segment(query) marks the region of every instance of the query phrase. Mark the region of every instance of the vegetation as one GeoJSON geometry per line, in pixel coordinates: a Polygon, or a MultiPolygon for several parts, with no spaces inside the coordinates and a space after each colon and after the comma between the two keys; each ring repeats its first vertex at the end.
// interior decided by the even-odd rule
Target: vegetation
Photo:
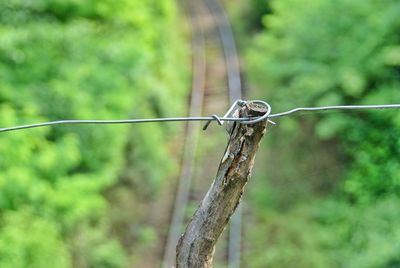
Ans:
{"type": "MultiPolygon", "coordinates": [[[[394,110],[317,113],[278,119],[278,126],[269,128],[264,149],[260,150],[247,197],[252,213],[245,223],[243,267],[327,267],[388,268],[400,266],[400,179],[400,112],[394,110]]],[[[149,211],[148,203],[130,205],[138,200],[149,202],[164,184],[164,179],[178,170],[169,143],[176,131],[176,124],[145,124],[132,127],[124,125],[67,125],[0,134],[0,267],[121,267],[140,266],[138,259],[160,244],[156,233],[142,217],[149,211]],[[141,245],[133,249],[130,239],[141,245]]],[[[170,116],[183,113],[188,78],[187,43],[178,29],[182,28],[175,1],[101,0],[35,0],[2,0],[0,7],[0,127],[62,119],[115,119],[170,116]]],[[[275,112],[302,106],[390,103],[400,103],[400,2],[396,0],[250,0],[238,0],[239,5],[232,5],[245,55],[244,64],[249,81],[251,98],[267,99],[275,112]]]]}
{"type": "MultiPolygon", "coordinates": [[[[256,177],[250,199],[255,208],[257,225],[250,232],[252,244],[246,259],[249,267],[345,267],[397,267],[400,263],[398,255],[399,213],[400,135],[400,115],[398,111],[372,111],[368,112],[325,113],[300,116],[279,120],[279,127],[270,130],[267,152],[263,161],[270,163],[256,177]]],[[[327,0],[286,0],[264,2],[271,5],[271,13],[262,18],[265,29],[256,36],[252,45],[247,48],[246,66],[252,83],[256,88],[255,95],[270,102],[275,112],[296,107],[347,104],[363,104],[398,103],[400,99],[400,22],[398,18],[400,3],[395,0],[378,1],[350,0],[331,1],[327,0]]]]}
{"type": "MultiPolygon", "coordinates": [[[[176,4],[172,1],[110,1],[6,0],[0,2],[0,126],[7,126],[51,120],[66,119],[116,119],[174,115],[181,113],[183,108],[187,72],[184,68],[185,52],[182,36],[166,29],[178,27],[176,4]]],[[[129,165],[130,174],[123,177],[134,182],[145,180],[148,187],[141,190],[153,194],[173,169],[174,163],[167,155],[168,149],[165,138],[173,134],[174,128],[154,124],[138,126],[131,130],[126,126],[111,126],[75,125],[36,129],[0,135],[0,267],[126,267],[129,261],[120,244],[110,233],[109,206],[102,192],[116,183],[124,166],[129,165]],[[128,156],[124,157],[129,140],[128,156]]]]}

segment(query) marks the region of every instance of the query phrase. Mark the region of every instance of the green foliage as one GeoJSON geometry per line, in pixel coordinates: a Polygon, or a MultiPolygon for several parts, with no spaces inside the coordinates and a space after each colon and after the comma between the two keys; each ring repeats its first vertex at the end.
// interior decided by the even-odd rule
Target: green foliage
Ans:
{"type": "Polygon", "coordinates": [[[381,268],[398,267],[399,263],[398,253],[400,245],[399,240],[400,232],[399,223],[400,209],[398,205],[399,200],[397,197],[389,196],[370,206],[359,205],[351,207],[345,202],[332,200],[317,200],[310,204],[294,206],[289,212],[272,212],[258,211],[259,218],[257,219],[263,228],[250,228],[249,235],[252,241],[246,254],[246,266],[253,267],[302,267],[334,267],[381,268]]]}
{"type": "Polygon", "coordinates": [[[3,216],[2,223],[3,226],[0,231],[0,267],[13,267],[17,268],[28,267],[36,268],[41,267],[71,267],[70,257],[66,246],[62,240],[58,227],[54,223],[32,214],[23,209],[18,212],[8,212],[3,216]]]}
{"type": "MultiPolygon", "coordinates": [[[[253,80],[264,88],[261,94],[269,100],[273,106],[283,110],[295,107],[306,106],[348,104],[391,103],[400,101],[399,56],[400,37],[398,35],[400,28],[398,17],[400,10],[400,2],[393,0],[380,1],[346,0],[334,1],[318,0],[308,1],[306,5],[300,0],[273,1],[273,14],[263,19],[268,30],[257,37],[254,48],[247,54],[253,80]]],[[[339,138],[348,158],[348,171],[345,190],[357,200],[370,200],[375,197],[394,192],[399,193],[397,178],[400,171],[397,159],[400,157],[398,138],[399,130],[399,115],[397,111],[376,111],[372,112],[357,112],[342,114],[329,114],[315,118],[315,127],[317,136],[322,139],[339,138]]]]}
{"type": "MultiPolygon", "coordinates": [[[[227,6],[227,8],[233,9],[232,13],[236,16],[240,16],[234,23],[239,23],[236,25],[246,31],[254,31],[263,29],[262,18],[265,14],[269,14],[271,12],[271,8],[270,4],[271,0],[254,0],[246,1],[238,0],[238,5],[227,6]]],[[[235,30],[237,29],[235,26],[235,30]]]]}
{"type": "MultiPolygon", "coordinates": [[[[257,225],[250,227],[250,238],[252,242],[247,252],[248,267],[351,267],[386,268],[399,266],[399,201],[400,115],[397,110],[324,113],[280,119],[278,128],[273,128],[267,138],[269,142],[266,157],[250,194],[253,199],[257,225]]],[[[399,59],[400,35],[400,2],[395,0],[376,1],[372,0],[311,0],[306,2],[299,0],[271,1],[272,13],[263,17],[265,30],[256,37],[246,56],[250,79],[257,88],[257,97],[267,99],[277,112],[297,107],[348,104],[371,104],[400,103],[400,63],[399,59]]]]}
{"type": "MultiPolygon", "coordinates": [[[[7,0],[0,3],[0,125],[7,126],[51,120],[68,119],[117,119],[175,115],[182,112],[187,71],[183,69],[185,57],[182,36],[168,30],[178,26],[177,10],[174,1],[75,1],[43,0],[37,1],[7,0]]],[[[169,158],[165,138],[174,132],[172,127],[153,124],[132,127],[118,126],[71,125],[2,134],[0,138],[0,215],[0,257],[0,267],[71,267],[72,263],[78,267],[125,267],[126,257],[117,241],[109,237],[109,224],[106,219],[108,205],[101,192],[115,183],[123,166],[129,165],[130,174],[125,179],[151,185],[146,191],[153,194],[171,172],[174,164],[169,158]],[[30,234],[25,234],[28,221],[32,223],[30,234]]]]}

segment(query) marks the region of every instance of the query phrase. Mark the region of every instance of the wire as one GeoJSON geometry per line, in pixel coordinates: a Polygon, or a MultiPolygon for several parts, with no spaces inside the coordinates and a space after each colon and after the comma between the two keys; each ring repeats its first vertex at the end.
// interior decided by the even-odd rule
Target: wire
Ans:
{"type": "Polygon", "coordinates": [[[338,110],[346,110],[367,109],[385,109],[396,108],[400,108],[400,104],[386,104],[382,105],[351,105],[333,106],[311,107],[303,107],[295,108],[291,110],[279,113],[269,115],[268,118],[282,117],[303,111],[317,111],[338,110]]]}
{"type": "MultiPolygon", "coordinates": [[[[215,115],[203,117],[182,117],[160,118],[133,119],[119,120],[62,120],[15,126],[12,127],[0,128],[0,132],[6,132],[19,130],[33,128],[56,125],[73,124],[129,124],[140,123],[163,122],[195,121],[216,121],[220,123],[226,121],[232,121],[247,124],[252,124],[263,120],[267,120],[270,118],[275,118],[287,116],[300,112],[326,111],[331,110],[347,110],[370,109],[383,109],[400,108],[400,104],[369,105],[351,105],[333,106],[311,107],[302,107],[296,108],[283,112],[272,114],[270,114],[271,108],[269,104],[263,101],[257,100],[253,101],[246,101],[245,104],[254,103],[264,105],[267,110],[264,116],[256,117],[241,118],[231,117],[226,117],[233,111],[232,106],[230,109],[222,118],[215,115]]],[[[240,100],[234,103],[242,104],[240,100]]]]}
{"type": "MultiPolygon", "coordinates": [[[[129,124],[140,123],[163,122],[168,122],[191,121],[215,121],[217,118],[210,116],[208,117],[185,117],[163,118],[157,118],[137,119],[115,120],[63,120],[46,122],[33,124],[14,126],[15,127],[0,128],[0,132],[4,132],[11,131],[48,126],[56,125],[73,124],[129,124]]],[[[248,118],[219,118],[219,120],[224,121],[248,121],[248,118]]]]}

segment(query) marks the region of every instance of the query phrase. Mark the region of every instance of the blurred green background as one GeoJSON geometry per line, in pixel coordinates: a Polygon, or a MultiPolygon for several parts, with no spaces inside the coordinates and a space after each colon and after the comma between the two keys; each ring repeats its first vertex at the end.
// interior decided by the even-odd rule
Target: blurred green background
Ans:
{"type": "MultiPolygon", "coordinates": [[[[298,115],[277,120],[279,126],[270,128],[256,168],[256,173],[251,183],[248,197],[249,207],[252,211],[252,221],[246,221],[247,231],[244,263],[249,267],[400,267],[400,138],[400,112],[395,110],[387,111],[337,112],[298,115]]],[[[396,0],[375,1],[371,0],[287,0],[273,1],[261,0],[239,1],[230,8],[240,39],[251,96],[267,100],[275,112],[283,111],[296,107],[353,104],[380,104],[400,102],[400,2],[396,0]]]]}
{"type": "MultiPolygon", "coordinates": [[[[129,126],[71,125],[0,134],[0,267],[151,267],[160,256],[146,256],[152,247],[162,248],[163,237],[159,237],[155,222],[147,217],[151,200],[164,198],[163,189],[179,170],[181,124],[150,124],[129,126]]],[[[248,187],[243,239],[243,267],[400,267],[400,114],[397,110],[334,112],[292,116],[277,120],[278,126],[269,129],[257,158],[254,175],[248,187]]],[[[190,40],[176,1],[100,0],[0,0],[0,126],[7,126],[58,119],[115,119],[185,115],[190,85],[190,40]]],[[[250,99],[258,98],[267,100],[276,112],[296,107],[347,104],[379,104],[400,102],[400,2],[396,0],[237,0],[225,2],[232,20],[242,56],[242,65],[250,99]]]]}
{"type": "MultiPolygon", "coordinates": [[[[0,125],[5,126],[59,119],[114,119],[156,117],[183,114],[186,101],[188,74],[188,47],[182,31],[169,31],[181,25],[175,1],[83,0],[0,0],[0,125]]],[[[178,129],[176,125],[151,124],[130,126],[72,125],[1,134],[0,142],[0,267],[126,267],[134,264],[135,256],[142,254],[137,247],[133,253],[118,236],[120,218],[128,215],[133,219],[141,218],[133,204],[117,216],[111,206],[126,195],[124,191],[134,189],[143,196],[156,193],[178,165],[170,156],[171,137],[178,129]]],[[[154,236],[147,228],[131,227],[122,237],[134,239],[139,247],[154,236]]]]}

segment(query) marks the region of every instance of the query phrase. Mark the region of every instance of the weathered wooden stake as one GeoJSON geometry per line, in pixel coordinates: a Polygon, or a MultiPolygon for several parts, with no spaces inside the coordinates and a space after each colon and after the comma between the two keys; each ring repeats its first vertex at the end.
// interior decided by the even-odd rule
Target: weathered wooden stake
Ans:
{"type": "MultiPolygon", "coordinates": [[[[205,268],[212,267],[212,263],[215,246],[217,241],[239,203],[244,190],[244,187],[250,177],[256,153],[259,147],[259,143],[266,130],[267,121],[262,121],[257,123],[249,125],[235,123],[232,128],[229,140],[224,156],[220,163],[216,178],[192,218],[184,233],[180,239],[177,246],[176,267],[205,268]]],[[[260,116],[267,112],[266,108],[251,103],[239,110],[239,117],[260,116]]]]}

